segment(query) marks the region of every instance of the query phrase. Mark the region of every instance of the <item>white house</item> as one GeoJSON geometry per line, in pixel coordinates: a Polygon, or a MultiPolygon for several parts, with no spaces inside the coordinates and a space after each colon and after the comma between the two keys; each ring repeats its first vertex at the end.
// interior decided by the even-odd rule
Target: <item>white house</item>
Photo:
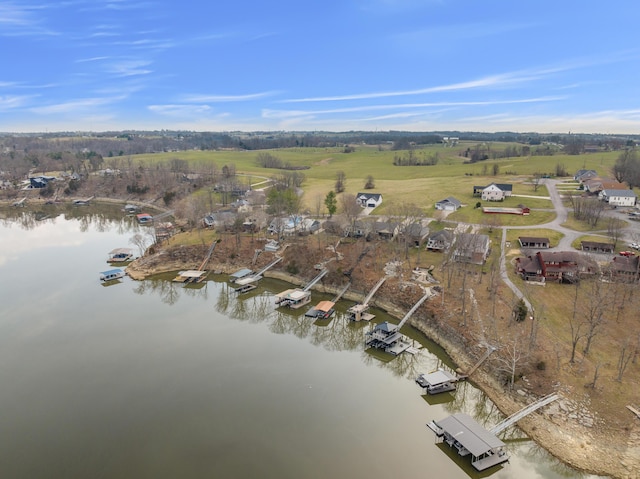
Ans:
{"type": "Polygon", "coordinates": [[[636,205],[637,197],[636,193],[629,189],[624,190],[606,189],[599,193],[598,197],[602,200],[613,206],[632,206],[636,205]]]}
{"type": "Polygon", "coordinates": [[[382,203],[382,195],[374,193],[357,193],[356,199],[359,205],[364,208],[374,208],[378,206],[382,203]]]}
{"type": "Polygon", "coordinates": [[[461,207],[461,202],[453,197],[451,196],[439,201],[435,205],[435,210],[448,211],[455,211],[461,207]]]}
{"type": "Polygon", "coordinates": [[[505,197],[505,191],[504,191],[494,183],[492,183],[486,187],[482,190],[481,199],[485,201],[503,201],[505,197]]]}

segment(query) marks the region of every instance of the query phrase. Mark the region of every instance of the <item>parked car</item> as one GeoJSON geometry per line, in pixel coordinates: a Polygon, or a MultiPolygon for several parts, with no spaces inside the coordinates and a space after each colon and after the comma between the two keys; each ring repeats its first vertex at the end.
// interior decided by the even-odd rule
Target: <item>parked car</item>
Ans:
{"type": "Polygon", "coordinates": [[[620,255],[628,257],[633,256],[635,256],[635,253],[631,251],[623,251],[619,253],[620,255]]]}
{"type": "Polygon", "coordinates": [[[640,244],[636,243],[632,243],[629,245],[632,249],[636,249],[636,250],[640,249],[640,244]]]}

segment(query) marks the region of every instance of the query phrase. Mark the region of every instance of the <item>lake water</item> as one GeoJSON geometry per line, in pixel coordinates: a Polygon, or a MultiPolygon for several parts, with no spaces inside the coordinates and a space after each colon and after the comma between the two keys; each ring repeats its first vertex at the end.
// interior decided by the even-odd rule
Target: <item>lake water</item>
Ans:
{"type": "MultiPolygon", "coordinates": [[[[108,287],[99,283],[99,272],[110,268],[105,261],[110,250],[131,245],[129,238],[144,231],[113,206],[41,211],[36,222],[33,212],[13,209],[0,212],[0,276],[2,280],[0,296],[0,478],[304,478],[477,477],[468,462],[434,443],[434,435],[424,424],[462,410],[491,427],[503,417],[473,385],[463,382],[455,394],[425,399],[413,378],[449,361],[417,332],[405,332],[426,346],[417,354],[393,358],[364,351],[363,336],[369,325],[349,323],[343,312],[351,303],[343,301],[333,319],[317,323],[303,316],[304,311],[275,310],[273,295],[289,286],[276,280],[263,280],[256,291],[237,297],[223,276],[213,276],[198,289],[171,282],[172,274],[139,283],[128,278],[108,287]]],[[[524,479],[590,477],[569,470],[511,427],[506,441],[512,458],[509,463],[493,472],[491,477],[524,479]]],[[[390,319],[380,311],[374,321],[390,319]]],[[[313,302],[327,298],[314,293],[313,302]]]]}

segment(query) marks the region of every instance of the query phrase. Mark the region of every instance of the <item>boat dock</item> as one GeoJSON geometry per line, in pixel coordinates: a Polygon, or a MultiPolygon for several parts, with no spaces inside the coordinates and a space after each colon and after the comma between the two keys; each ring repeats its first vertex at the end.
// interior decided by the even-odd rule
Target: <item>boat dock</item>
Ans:
{"type": "Polygon", "coordinates": [[[253,275],[254,272],[250,269],[246,268],[243,268],[229,275],[229,281],[232,282],[236,282],[241,279],[253,275]]]}
{"type": "Polygon", "coordinates": [[[310,288],[329,272],[325,268],[302,289],[297,288],[295,289],[289,289],[276,295],[276,300],[275,302],[277,307],[283,306],[287,306],[293,309],[297,309],[307,304],[311,301],[311,295],[310,288]]]}
{"type": "MultiPolygon", "coordinates": [[[[239,285],[244,286],[257,282],[263,278],[263,274],[278,263],[284,258],[278,257],[270,263],[255,274],[252,272],[237,279],[236,278],[234,282],[239,285]]],[[[236,275],[241,272],[237,272],[233,274],[236,275]]],[[[237,291],[243,288],[237,288],[236,291],[237,291]]],[[[251,288],[247,290],[254,289],[255,288],[251,288]]],[[[240,270],[242,272],[246,270],[240,270]]],[[[244,290],[239,292],[245,292],[244,290]]]]}
{"type": "Polygon", "coordinates": [[[436,434],[436,441],[448,444],[451,448],[456,449],[460,456],[471,455],[471,463],[476,470],[481,471],[508,461],[509,456],[504,449],[505,445],[499,438],[485,429],[470,416],[464,413],[457,413],[440,421],[432,421],[426,425],[436,434]]]}
{"type": "Polygon", "coordinates": [[[330,301],[321,301],[315,306],[309,309],[305,314],[306,317],[309,317],[322,319],[326,319],[332,316],[335,310],[333,309],[335,305],[347,291],[351,284],[349,281],[338,294],[330,301]]]}
{"type": "Polygon", "coordinates": [[[108,253],[108,257],[107,262],[110,263],[117,263],[128,262],[133,260],[133,250],[129,248],[116,248],[108,253]]]}
{"type": "Polygon", "coordinates": [[[386,321],[375,326],[375,328],[365,334],[365,346],[384,350],[384,351],[394,355],[398,355],[406,351],[411,353],[415,352],[406,337],[399,332],[402,327],[413,314],[431,295],[431,291],[427,289],[424,294],[407,313],[397,326],[386,321]]]}
{"type": "Polygon", "coordinates": [[[105,282],[117,280],[124,277],[126,275],[125,274],[124,270],[117,268],[118,269],[113,269],[101,272],[99,277],[101,282],[105,282]]]}
{"type": "Polygon", "coordinates": [[[523,408],[492,428],[487,430],[468,415],[463,413],[457,413],[439,421],[433,420],[426,425],[436,434],[436,442],[444,442],[457,451],[460,456],[471,455],[471,463],[476,470],[482,471],[506,462],[510,458],[504,449],[505,445],[496,435],[529,414],[559,398],[558,394],[550,394],[523,408]]]}
{"type": "Polygon", "coordinates": [[[456,390],[457,382],[462,379],[454,374],[442,368],[438,368],[437,370],[427,374],[420,374],[415,380],[418,385],[424,389],[427,394],[436,394],[456,390]]]}
{"type": "Polygon", "coordinates": [[[173,280],[174,282],[187,283],[199,283],[205,280],[207,276],[207,271],[193,270],[187,270],[185,271],[180,271],[177,276],[173,280]]]}
{"type": "Polygon", "coordinates": [[[387,276],[383,276],[376,284],[365,298],[362,303],[354,305],[347,310],[350,319],[356,321],[362,321],[360,320],[369,321],[376,317],[369,312],[369,303],[377,291],[387,279],[387,276]]]}
{"type": "Polygon", "coordinates": [[[289,289],[277,294],[275,302],[277,307],[284,306],[289,307],[293,309],[298,309],[305,305],[309,303],[311,299],[311,292],[305,291],[298,289],[289,289]]]}

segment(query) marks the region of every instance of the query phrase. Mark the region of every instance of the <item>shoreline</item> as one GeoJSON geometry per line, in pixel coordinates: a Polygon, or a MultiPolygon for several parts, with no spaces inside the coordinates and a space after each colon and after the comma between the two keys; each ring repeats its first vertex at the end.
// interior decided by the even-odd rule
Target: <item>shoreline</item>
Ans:
{"type": "MultiPolygon", "coordinates": [[[[520,420],[517,426],[540,447],[564,464],[580,472],[594,475],[624,479],[640,479],[640,423],[632,418],[629,431],[630,441],[622,443],[618,436],[606,431],[598,431],[596,427],[585,427],[574,418],[576,409],[580,407],[579,399],[572,395],[568,397],[563,396],[561,406],[539,411],[520,420]]],[[[536,399],[520,389],[509,393],[480,367],[474,374],[472,381],[498,408],[507,417],[536,399]]],[[[455,340],[423,320],[413,317],[407,322],[430,340],[439,345],[460,369],[469,369],[476,360],[465,350],[464,345],[456,344],[455,340]]],[[[185,268],[185,264],[164,264],[162,268],[144,268],[144,257],[127,266],[127,274],[135,280],[141,280],[149,276],[185,268]]],[[[264,277],[273,278],[298,286],[303,286],[306,282],[299,277],[280,271],[266,271],[264,277]]],[[[405,313],[402,309],[386,299],[379,298],[375,306],[399,320],[405,313]]],[[[236,269],[227,263],[210,264],[209,271],[219,271],[224,274],[231,274],[236,269]]],[[[339,289],[318,284],[310,289],[324,294],[336,294],[339,289]]],[[[347,292],[342,298],[358,301],[362,295],[347,292]]]]}

